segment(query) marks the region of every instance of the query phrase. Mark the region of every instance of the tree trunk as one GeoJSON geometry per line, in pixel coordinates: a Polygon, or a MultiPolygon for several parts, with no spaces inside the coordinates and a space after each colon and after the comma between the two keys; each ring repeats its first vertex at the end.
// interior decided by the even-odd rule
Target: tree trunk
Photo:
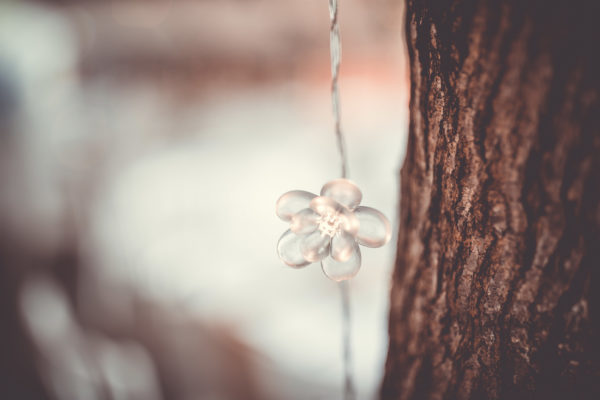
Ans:
{"type": "Polygon", "coordinates": [[[600,399],[599,301],[600,297],[600,157],[599,56],[600,27],[598,6],[579,1],[548,2],[507,0],[503,1],[466,0],[429,2],[422,0],[407,0],[406,30],[411,69],[410,129],[407,156],[401,172],[401,201],[397,259],[391,296],[390,344],[382,393],[383,399],[530,399],[600,399]]]}

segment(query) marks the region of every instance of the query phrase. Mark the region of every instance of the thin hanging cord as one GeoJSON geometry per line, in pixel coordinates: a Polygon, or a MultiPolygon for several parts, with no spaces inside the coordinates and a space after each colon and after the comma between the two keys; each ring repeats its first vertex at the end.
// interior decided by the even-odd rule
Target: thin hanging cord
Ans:
{"type": "MultiPolygon", "coordinates": [[[[330,49],[332,81],[331,86],[332,106],[334,121],[334,127],[341,164],[341,177],[346,178],[348,174],[347,161],[344,137],[341,129],[340,116],[340,104],[339,97],[338,78],[341,59],[341,43],[338,20],[338,0],[329,0],[330,26],[330,49]]],[[[349,285],[348,281],[342,281],[339,285],[341,293],[342,303],[342,320],[343,352],[344,374],[344,400],[355,400],[355,392],[352,373],[351,340],[351,329],[350,300],[349,285]]]]}
{"type": "Polygon", "coordinates": [[[338,20],[338,0],[329,0],[330,26],[330,51],[331,63],[332,83],[331,87],[332,105],[334,120],[335,133],[337,140],[337,145],[341,160],[341,174],[342,178],[347,178],[347,162],[345,144],[340,122],[340,107],[338,81],[338,77],[341,58],[341,43],[338,20]]]}
{"type": "Polygon", "coordinates": [[[343,281],[339,283],[340,291],[341,289],[342,302],[343,346],[344,374],[344,400],[355,400],[355,391],[353,382],[352,369],[351,344],[351,331],[350,304],[349,281],[343,281]]]}

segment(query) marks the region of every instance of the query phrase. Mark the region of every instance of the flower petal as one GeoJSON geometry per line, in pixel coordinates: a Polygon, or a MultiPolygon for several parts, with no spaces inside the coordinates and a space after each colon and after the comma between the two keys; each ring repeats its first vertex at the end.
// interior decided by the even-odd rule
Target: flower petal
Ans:
{"type": "Polygon", "coordinates": [[[300,245],[300,250],[304,258],[305,259],[311,262],[315,262],[321,260],[329,254],[331,238],[327,235],[323,235],[320,231],[316,231],[306,236],[305,236],[300,245]]]}
{"type": "Polygon", "coordinates": [[[387,243],[391,237],[391,226],[389,221],[382,213],[375,209],[368,207],[360,206],[354,212],[354,214],[357,218],[359,222],[359,227],[357,235],[358,242],[363,245],[369,247],[380,247],[387,243]]]}
{"type": "Polygon", "coordinates": [[[313,210],[309,208],[305,208],[292,216],[290,228],[292,231],[298,234],[307,234],[312,232],[316,230],[318,226],[318,221],[319,215],[313,210]]]}
{"type": "Polygon", "coordinates": [[[317,196],[309,192],[298,190],[293,190],[282,195],[276,202],[276,213],[278,217],[285,221],[290,221],[293,215],[306,208],[308,208],[311,200],[317,196]]]}
{"type": "Polygon", "coordinates": [[[305,237],[297,235],[290,230],[287,230],[280,238],[277,245],[277,251],[281,260],[289,266],[299,268],[311,264],[303,256],[300,249],[301,242],[305,237]]]}
{"type": "Polygon", "coordinates": [[[344,231],[334,236],[332,240],[331,247],[331,255],[335,261],[343,262],[348,261],[353,254],[354,253],[354,249],[357,245],[356,241],[354,236],[344,231]]]}
{"type": "Polygon", "coordinates": [[[324,258],[321,262],[322,268],[327,277],[338,282],[352,278],[358,273],[361,263],[361,253],[357,244],[353,249],[353,251],[348,261],[340,262],[331,257],[324,258]]]}
{"type": "Polygon", "coordinates": [[[311,200],[309,205],[311,209],[312,209],[320,215],[334,214],[338,214],[344,211],[345,207],[333,199],[329,197],[320,196],[316,196],[311,200]]]}
{"type": "Polygon", "coordinates": [[[358,219],[352,211],[347,210],[343,210],[342,214],[343,216],[343,223],[342,227],[344,231],[351,235],[351,236],[356,237],[358,231],[360,227],[360,223],[358,219]]]}
{"type": "Polygon", "coordinates": [[[329,182],[324,185],[321,190],[320,195],[331,198],[342,204],[351,210],[354,210],[360,203],[362,199],[362,194],[359,188],[351,181],[347,179],[341,178],[329,182]]]}

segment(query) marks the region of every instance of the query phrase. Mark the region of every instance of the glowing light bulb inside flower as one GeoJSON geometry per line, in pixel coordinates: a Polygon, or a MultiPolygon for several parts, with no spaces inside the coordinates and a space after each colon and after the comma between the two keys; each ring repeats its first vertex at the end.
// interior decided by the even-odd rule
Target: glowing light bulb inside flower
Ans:
{"type": "Polygon", "coordinates": [[[360,206],[362,194],[359,188],[348,179],[337,179],[324,184],[319,196],[305,191],[298,190],[287,192],[277,200],[276,213],[283,220],[290,223],[290,229],[283,234],[278,243],[277,249],[279,256],[287,265],[297,268],[303,267],[311,263],[320,261],[325,274],[332,280],[341,281],[351,278],[358,273],[361,263],[361,256],[359,244],[369,247],[381,247],[389,241],[391,234],[391,225],[382,213],[370,207],[360,206]]]}

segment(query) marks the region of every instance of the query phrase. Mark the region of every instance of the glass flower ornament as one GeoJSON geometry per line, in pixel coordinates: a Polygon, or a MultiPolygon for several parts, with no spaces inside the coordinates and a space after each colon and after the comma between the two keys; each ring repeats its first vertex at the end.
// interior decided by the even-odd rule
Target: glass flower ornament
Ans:
{"type": "Polygon", "coordinates": [[[280,238],[277,247],[278,254],[282,261],[291,267],[300,268],[319,260],[326,276],[335,281],[343,281],[351,278],[358,273],[361,263],[361,253],[358,244],[370,247],[380,247],[387,243],[391,236],[391,227],[387,218],[380,212],[370,207],[360,206],[362,194],[359,188],[350,180],[341,178],[326,183],[322,188],[319,196],[305,191],[295,190],[283,194],[276,203],[276,214],[283,220],[290,223],[290,227],[280,238]]]}

